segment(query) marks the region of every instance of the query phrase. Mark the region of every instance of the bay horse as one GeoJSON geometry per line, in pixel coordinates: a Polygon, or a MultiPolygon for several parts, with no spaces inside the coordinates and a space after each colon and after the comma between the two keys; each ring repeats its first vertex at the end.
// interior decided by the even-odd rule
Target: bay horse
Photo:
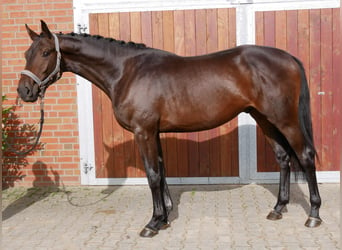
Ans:
{"type": "Polygon", "coordinates": [[[160,139],[159,134],[163,132],[189,132],[207,130],[221,125],[229,121],[242,112],[249,113],[261,128],[274,151],[276,159],[280,166],[280,176],[279,193],[275,207],[266,217],[271,220],[282,219],[282,211],[289,201],[290,179],[290,168],[302,170],[306,174],[310,195],[311,210],[305,225],[309,227],[318,227],[322,221],[318,214],[321,203],[316,177],[315,160],[317,154],[314,146],[310,106],[310,97],[305,71],[302,64],[297,58],[282,50],[269,47],[246,45],[206,55],[190,57],[182,57],[166,51],[150,48],[144,45],[84,34],[55,34],[51,32],[45,22],[41,21],[42,34],[37,34],[26,25],[27,31],[33,42],[25,54],[26,65],[18,84],[18,94],[24,101],[31,102],[44,97],[45,90],[62,76],[62,72],[72,72],[85,78],[105,92],[111,100],[115,116],[120,125],[134,134],[144,165],[153,201],[153,214],[151,219],[139,234],[143,237],[151,237],[169,226],[168,216],[172,208],[172,202],[166,180],[160,139]]]}

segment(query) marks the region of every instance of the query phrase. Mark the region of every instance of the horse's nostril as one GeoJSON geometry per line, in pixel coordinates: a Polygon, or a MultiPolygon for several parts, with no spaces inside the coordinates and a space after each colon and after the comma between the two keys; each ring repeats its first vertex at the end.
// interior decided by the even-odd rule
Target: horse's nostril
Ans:
{"type": "Polygon", "coordinates": [[[31,91],[28,87],[24,87],[26,88],[26,95],[30,95],[31,91]]]}

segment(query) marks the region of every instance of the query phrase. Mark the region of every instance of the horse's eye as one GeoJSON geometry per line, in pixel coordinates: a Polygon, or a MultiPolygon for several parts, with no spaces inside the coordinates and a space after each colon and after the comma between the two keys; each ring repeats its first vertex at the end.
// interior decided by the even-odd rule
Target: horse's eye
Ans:
{"type": "Polygon", "coordinates": [[[43,57],[45,57],[49,56],[50,52],[48,51],[44,51],[43,53],[43,57]]]}

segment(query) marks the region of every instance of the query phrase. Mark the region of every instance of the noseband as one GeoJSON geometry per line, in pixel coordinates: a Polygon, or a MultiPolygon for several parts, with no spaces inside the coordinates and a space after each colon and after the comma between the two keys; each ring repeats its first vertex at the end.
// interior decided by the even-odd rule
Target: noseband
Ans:
{"type": "Polygon", "coordinates": [[[56,35],[52,33],[52,34],[54,38],[55,45],[55,49],[57,53],[57,59],[55,69],[51,72],[49,76],[47,76],[44,80],[40,80],[35,74],[28,70],[25,70],[21,71],[21,74],[25,75],[31,78],[32,79],[38,84],[41,91],[40,90],[40,95],[41,99],[43,99],[45,92],[46,88],[47,88],[49,83],[52,81],[55,76],[57,76],[57,80],[60,79],[61,76],[60,69],[61,55],[60,50],[59,41],[56,35]]]}

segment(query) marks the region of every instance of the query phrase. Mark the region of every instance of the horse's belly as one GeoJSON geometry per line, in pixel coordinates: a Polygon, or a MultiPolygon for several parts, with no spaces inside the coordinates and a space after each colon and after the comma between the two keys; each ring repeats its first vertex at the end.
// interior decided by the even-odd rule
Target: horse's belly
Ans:
{"type": "Polygon", "coordinates": [[[241,112],[245,109],[245,105],[241,102],[237,100],[229,100],[219,101],[215,101],[198,104],[184,103],[184,105],[177,105],[174,107],[169,107],[167,111],[163,111],[164,115],[161,115],[159,131],[163,132],[189,132],[205,130],[217,127],[229,121],[235,117],[241,112]]]}

